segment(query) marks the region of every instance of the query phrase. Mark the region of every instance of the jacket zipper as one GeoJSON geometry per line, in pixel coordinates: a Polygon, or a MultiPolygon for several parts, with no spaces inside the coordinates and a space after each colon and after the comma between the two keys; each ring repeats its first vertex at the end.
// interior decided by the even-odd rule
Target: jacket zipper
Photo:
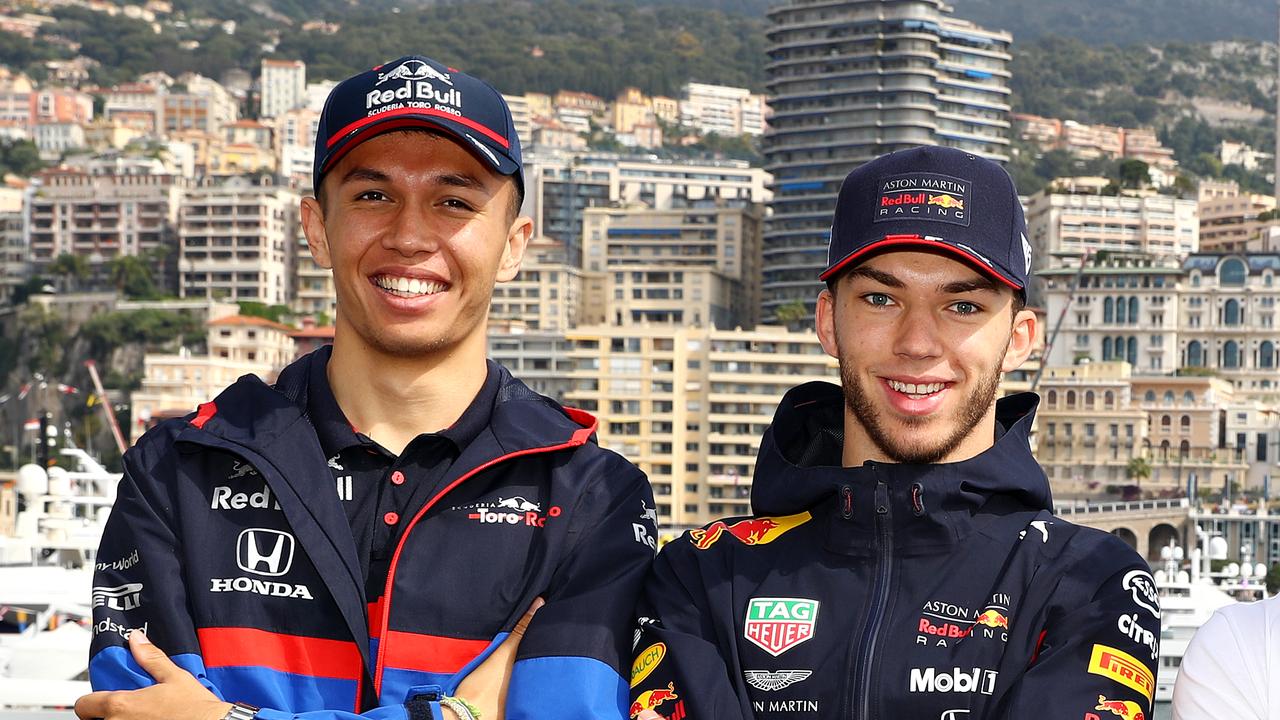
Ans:
{"type": "Polygon", "coordinates": [[[889,594],[892,566],[891,506],[889,500],[888,486],[884,480],[877,480],[875,495],[876,526],[879,549],[871,606],[862,635],[861,650],[858,666],[859,671],[854,686],[851,702],[858,702],[859,714],[849,717],[868,720],[872,717],[870,692],[875,652],[889,594]]]}

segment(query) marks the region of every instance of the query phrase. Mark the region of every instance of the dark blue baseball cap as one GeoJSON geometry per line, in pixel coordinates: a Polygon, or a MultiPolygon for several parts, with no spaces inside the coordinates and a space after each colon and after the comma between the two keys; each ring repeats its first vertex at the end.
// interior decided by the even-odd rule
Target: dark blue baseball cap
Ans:
{"type": "Polygon", "coordinates": [[[826,282],[876,253],[895,249],[930,248],[953,255],[1014,290],[1024,292],[1031,266],[1031,247],[1027,239],[1023,210],[1010,176],[999,164],[954,148],[927,146],[889,153],[856,168],[846,177],[839,192],[831,232],[827,268],[819,277],[826,282]]]}
{"type": "Polygon", "coordinates": [[[385,132],[410,127],[423,127],[445,131],[502,175],[512,176],[521,192],[523,188],[521,147],[509,108],[501,93],[485,82],[423,56],[411,55],[382,65],[342,81],[329,94],[319,120],[313,171],[313,191],[317,191],[325,174],[348,152],[362,142],[385,132]]]}

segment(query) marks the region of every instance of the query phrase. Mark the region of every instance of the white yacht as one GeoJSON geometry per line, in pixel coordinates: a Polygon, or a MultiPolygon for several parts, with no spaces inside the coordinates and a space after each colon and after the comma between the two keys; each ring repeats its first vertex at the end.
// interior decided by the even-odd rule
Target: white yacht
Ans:
{"type": "Polygon", "coordinates": [[[25,509],[17,514],[14,536],[0,538],[0,720],[69,716],[76,698],[89,691],[87,668],[89,646],[93,633],[90,604],[94,558],[120,476],[112,474],[81,450],[64,448],[63,455],[74,461],[76,471],[57,467],[46,470],[32,464],[19,469],[17,489],[25,509]]]}
{"type": "Polygon", "coordinates": [[[1182,658],[1193,635],[1221,607],[1242,601],[1250,601],[1265,598],[1265,565],[1251,565],[1246,554],[1244,563],[1229,563],[1221,573],[1209,572],[1211,558],[1226,558],[1226,543],[1219,536],[1208,540],[1209,552],[1203,554],[1198,547],[1192,551],[1188,569],[1182,569],[1183,552],[1181,547],[1171,546],[1162,549],[1163,567],[1154,573],[1160,599],[1161,615],[1160,662],[1155,695],[1155,702],[1170,702],[1182,658]]]}

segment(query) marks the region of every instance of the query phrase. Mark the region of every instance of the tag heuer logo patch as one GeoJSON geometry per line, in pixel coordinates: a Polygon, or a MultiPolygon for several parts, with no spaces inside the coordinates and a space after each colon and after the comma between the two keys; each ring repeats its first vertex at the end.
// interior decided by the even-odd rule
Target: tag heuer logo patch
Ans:
{"type": "Polygon", "coordinates": [[[813,637],[820,602],[815,600],[791,598],[753,598],[749,601],[744,627],[744,638],[775,657],[813,637]]]}
{"type": "Polygon", "coordinates": [[[970,226],[972,195],[970,182],[959,178],[934,173],[912,173],[879,179],[873,214],[875,222],[902,220],[924,220],[948,223],[966,227],[970,226]]]}

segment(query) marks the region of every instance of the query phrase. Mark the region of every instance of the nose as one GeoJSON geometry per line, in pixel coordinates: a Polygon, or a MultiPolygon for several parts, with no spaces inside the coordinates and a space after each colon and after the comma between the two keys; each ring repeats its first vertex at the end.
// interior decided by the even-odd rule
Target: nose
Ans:
{"type": "Polygon", "coordinates": [[[383,246],[406,257],[411,257],[420,253],[433,253],[438,250],[441,242],[438,223],[432,222],[429,205],[409,199],[402,202],[382,238],[383,246]]]}
{"type": "Polygon", "coordinates": [[[913,306],[908,306],[897,318],[898,325],[893,338],[893,352],[900,357],[914,359],[936,358],[942,354],[943,346],[938,319],[926,304],[917,304],[913,306]]]}

